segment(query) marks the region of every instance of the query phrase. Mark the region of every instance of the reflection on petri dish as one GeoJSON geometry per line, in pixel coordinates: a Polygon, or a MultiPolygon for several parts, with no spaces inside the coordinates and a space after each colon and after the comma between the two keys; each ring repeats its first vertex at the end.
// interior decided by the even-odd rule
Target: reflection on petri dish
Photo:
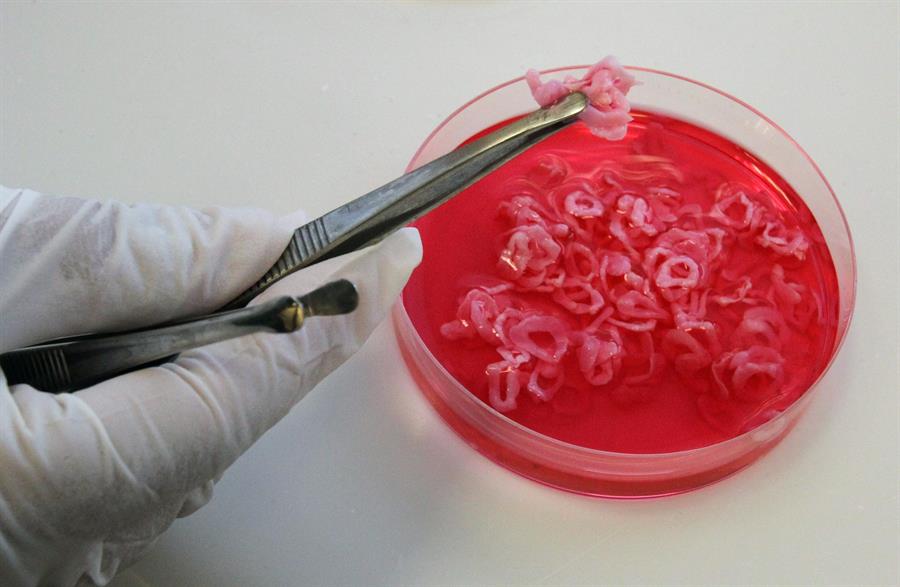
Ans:
{"type": "MultiPolygon", "coordinates": [[[[623,141],[611,142],[595,137],[580,122],[545,140],[417,222],[426,251],[422,264],[412,277],[394,314],[404,356],[426,397],[450,425],[480,452],[514,471],[547,484],[582,493],[618,497],[662,496],[702,486],[740,469],[762,455],[790,429],[843,340],[853,305],[855,270],[849,232],[837,202],[815,165],[783,131],[747,106],[711,88],[673,75],[633,68],[640,84],[632,92],[634,121],[623,141]]],[[[412,168],[532,109],[523,81],[514,80],[476,98],[444,122],[418,151],[412,168]]],[[[549,74],[580,73],[581,68],[563,68],[549,74]]]]}

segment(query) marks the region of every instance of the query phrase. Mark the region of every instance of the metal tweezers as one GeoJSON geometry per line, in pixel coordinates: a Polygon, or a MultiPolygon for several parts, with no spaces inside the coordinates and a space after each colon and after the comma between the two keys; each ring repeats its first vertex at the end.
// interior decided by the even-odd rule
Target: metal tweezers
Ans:
{"type": "Polygon", "coordinates": [[[249,308],[244,307],[256,296],[287,275],[314,264],[373,244],[433,209],[529,147],[572,123],[587,105],[585,95],[573,93],[555,105],[535,111],[406,174],[298,228],[280,258],[256,283],[216,313],[171,324],[112,334],[92,334],[54,340],[0,354],[0,363],[9,384],[25,383],[45,391],[56,393],[74,391],[128,371],[168,360],[185,350],[254,332],[288,332],[299,329],[307,317],[348,313],[357,307],[357,293],[352,283],[339,279],[301,297],[284,296],[249,308]]]}

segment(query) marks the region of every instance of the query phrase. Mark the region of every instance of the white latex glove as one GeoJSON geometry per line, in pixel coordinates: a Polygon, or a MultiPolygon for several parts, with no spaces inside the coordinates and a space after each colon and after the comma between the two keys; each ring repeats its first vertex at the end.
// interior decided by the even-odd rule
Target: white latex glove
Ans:
{"type": "MultiPolygon", "coordinates": [[[[50,395],[21,384],[10,387],[0,372],[0,586],[102,584],[145,551],[176,517],[189,514],[210,499],[212,485],[230,464],[332,370],[356,351],[383,317],[422,255],[417,231],[406,228],[375,247],[323,263],[287,278],[258,298],[303,293],[339,275],[353,281],[360,293],[360,306],[348,316],[310,319],[298,333],[250,335],[181,354],[175,363],[133,372],[72,394],[50,395]]],[[[30,191],[0,189],[0,351],[55,337],[91,331],[123,329],[213,311],[251,285],[280,255],[299,219],[281,219],[260,210],[191,209],[46,197],[30,191]]]]}

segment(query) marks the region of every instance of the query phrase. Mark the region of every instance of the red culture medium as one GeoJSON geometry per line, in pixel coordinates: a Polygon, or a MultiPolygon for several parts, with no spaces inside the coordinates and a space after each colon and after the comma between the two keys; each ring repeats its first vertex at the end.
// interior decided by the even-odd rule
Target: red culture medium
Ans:
{"type": "Polygon", "coordinates": [[[797,194],[763,162],[722,137],[687,122],[648,112],[635,111],[624,140],[612,142],[596,137],[582,124],[575,124],[535,146],[417,222],[426,254],[403,294],[408,315],[430,351],[457,380],[485,403],[532,430],[575,445],[616,452],[663,453],[708,446],[741,434],[771,419],[799,398],[827,365],[836,335],[838,287],[834,266],[816,222],[797,194]]]}

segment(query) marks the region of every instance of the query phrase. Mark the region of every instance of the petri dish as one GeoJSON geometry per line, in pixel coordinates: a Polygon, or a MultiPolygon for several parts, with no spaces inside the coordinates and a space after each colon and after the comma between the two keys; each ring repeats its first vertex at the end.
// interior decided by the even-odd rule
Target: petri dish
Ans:
{"type": "MultiPolygon", "coordinates": [[[[843,343],[853,311],[856,285],[855,257],[849,227],[834,192],[815,163],[783,129],[746,103],[708,85],[681,76],[639,67],[628,67],[639,83],[628,94],[634,111],[675,119],[709,131],[746,151],[790,185],[814,219],[833,266],[836,283],[830,303],[836,321],[832,336],[826,341],[821,368],[793,402],[758,425],[723,440],[677,450],[609,450],[566,441],[535,429],[497,410],[462,383],[429,347],[420,317],[428,301],[423,295],[423,276],[414,274],[392,314],[401,352],[419,389],[445,422],[474,449],[491,460],[529,479],[571,492],[613,498],[639,498],[671,495],[702,487],[733,474],[763,456],[790,431],[811,400],[843,343]]],[[[408,171],[448,152],[484,130],[534,110],[535,105],[523,77],[519,77],[488,90],[457,109],[430,134],[412,158],[408,171]]],[[[542,77],[581,76],[587,66],[572,66],[543,71],[542,77]]],[[[426,239],[424,270],[437,251],[426,239]]],[[[419,222],[420,231],[430,230],[428,222],[419,222]]],[[[441,243],[440,247],[454,248],[454,243],[441,243]]],[[[458,285],[447,282],[447,289],[458,285]]]]}

